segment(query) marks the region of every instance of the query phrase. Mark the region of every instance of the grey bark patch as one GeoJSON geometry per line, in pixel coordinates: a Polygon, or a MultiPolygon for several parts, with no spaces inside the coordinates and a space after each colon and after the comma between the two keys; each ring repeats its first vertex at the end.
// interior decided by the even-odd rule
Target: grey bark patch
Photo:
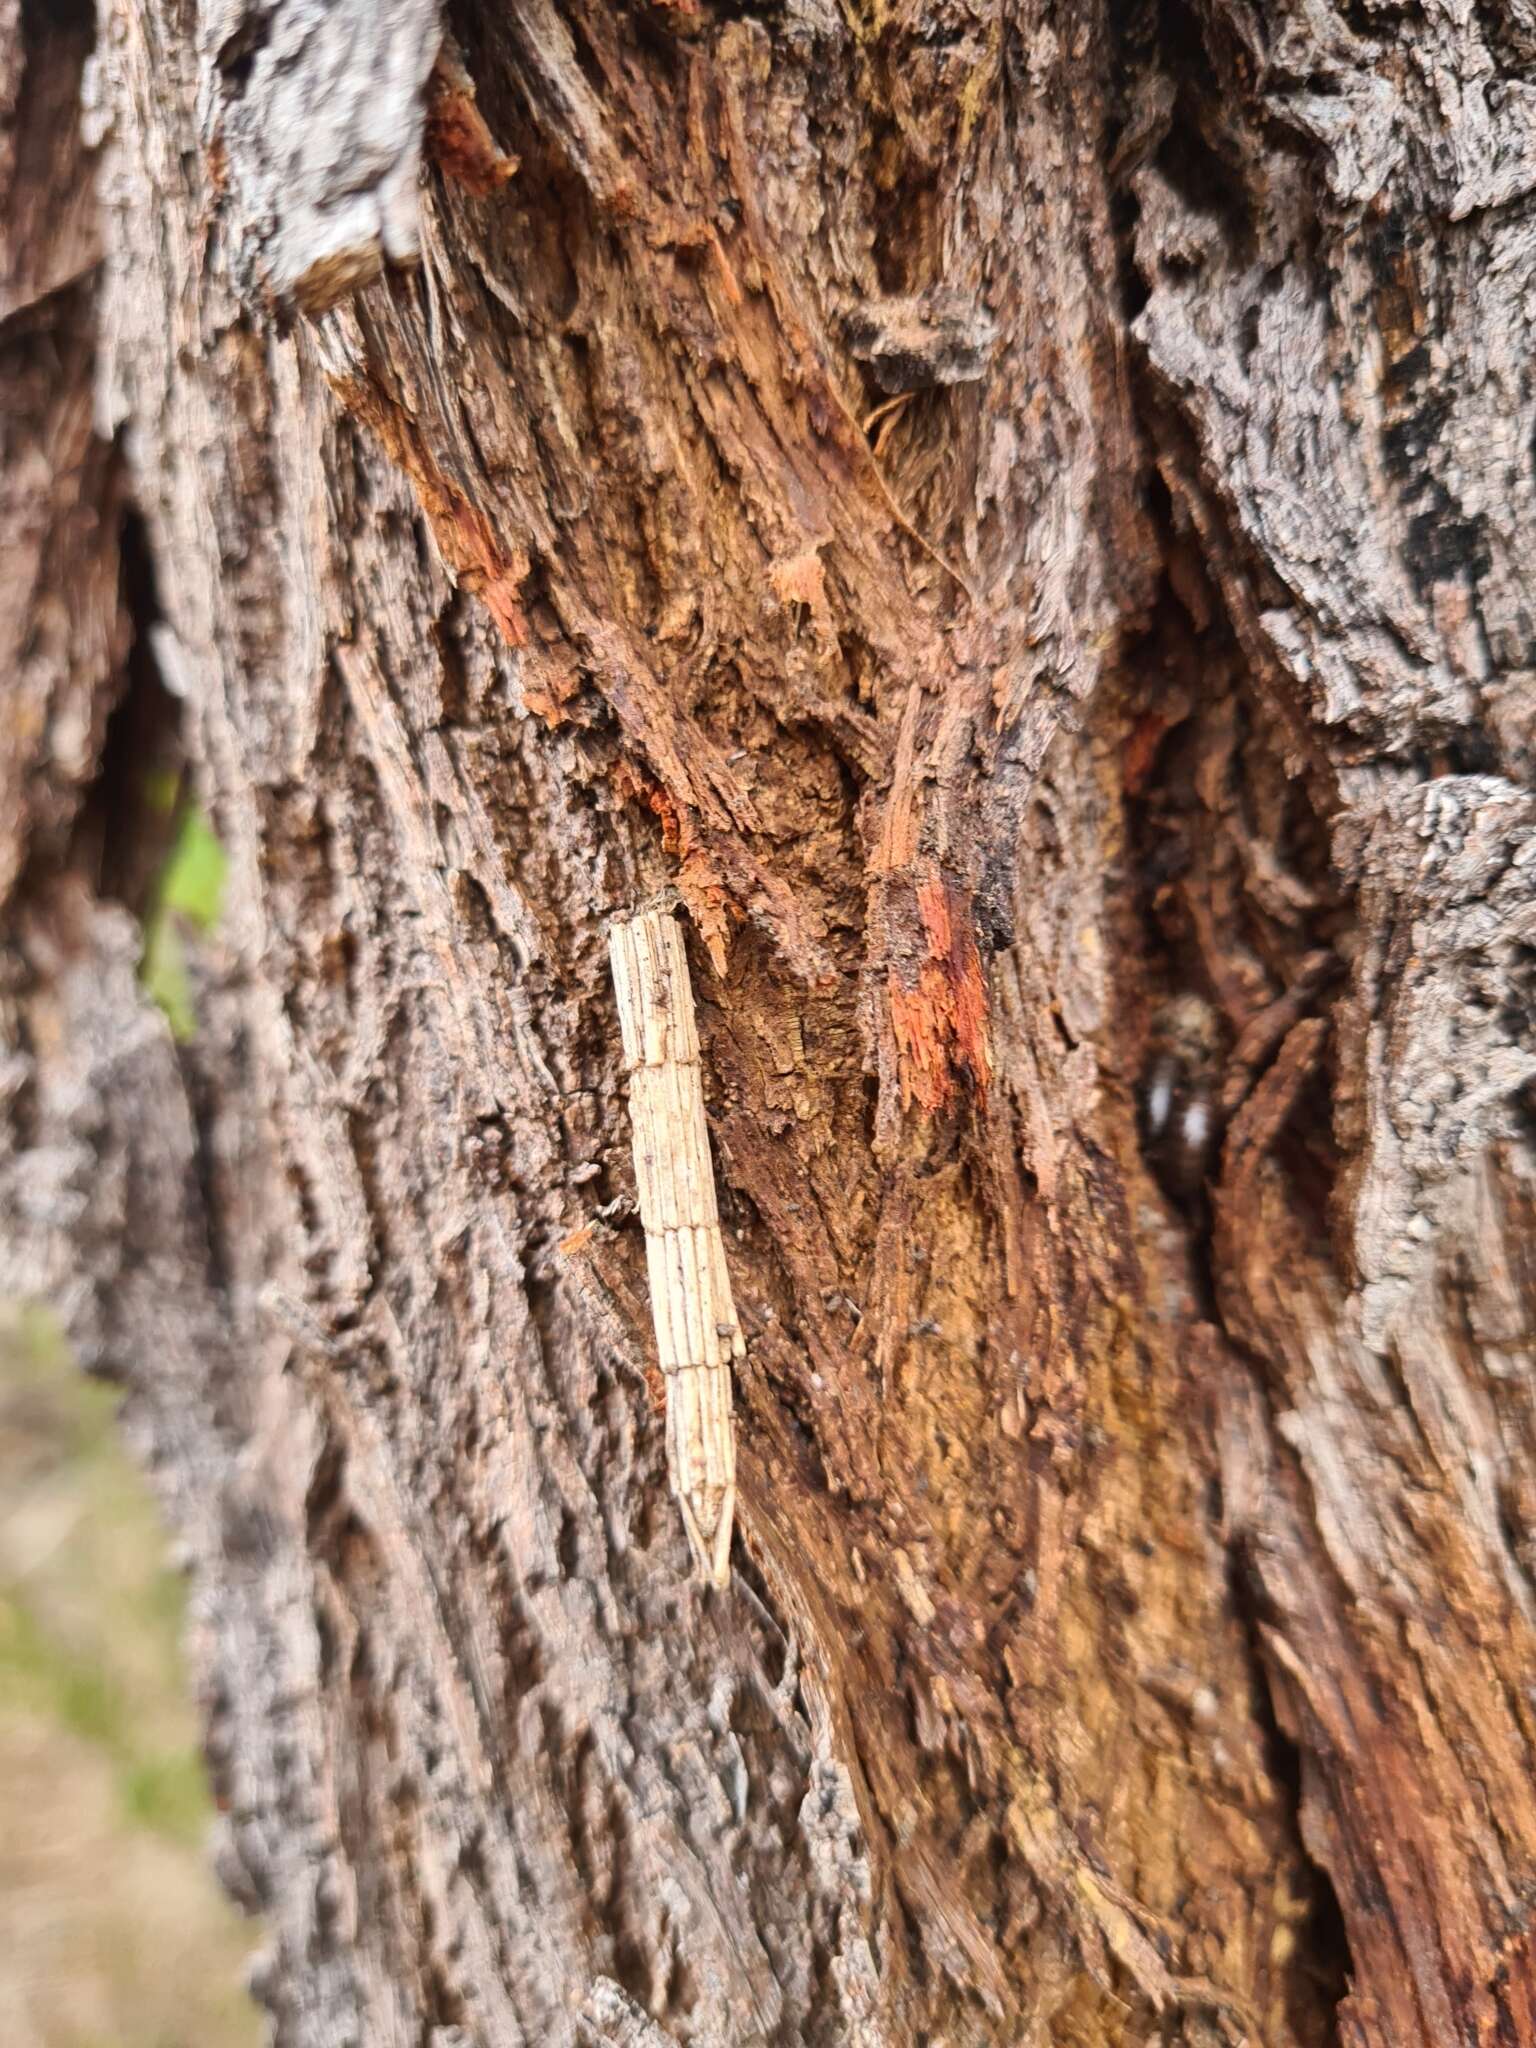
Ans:
{"type": "Polygon", "coordinates": [[[674,2037],[653,2022],[627,1993],[610,1978],[599,1977],[581,2009],[587,2039],[610,2048],[675,2048],[674,2037]]]}
{"type": "Polygon", "coordinates": [[[879,387],[893,396],[914,389],[973,382],[985,375],[989,353],[996,340],[996,327],[983,308],[953,294],[937,293],[925,296],[873,299],[856,309],[845,322],[850,349],[856,358],[868,363],[879,387]]]}
{"type": "Polygon", "coordinates": [[[215,183],[227,179],[232,231],[246,285],[316,315],[378,275],[384,263],[413,263],[420,250],[417,186],[424,115],[423,91],[442,36],[436,0],[219,0],[204,10],[199,35],[199,103],[205,142],[216,157],[215,183]]]}
{"type": "Polygon", "coordinates": [[[1444,1245],[1446,1214],[1460,1202],[1489,1145],[1519,1129],[1518,1098],[1536,1077],[1530,1026],[1536,977],[1536,808],[1526,792],[1494,777],[1447,777],[1407,789],[1387,804],[1357,852],[1355,821],[1341,833],[1343,859],[1359,871],[1367,940],[1356,963],[1348,1053],[1369,1075],[1351,1212],[1364,1341],[1378,1348],[1415,1342],[1407,1320],[1444,1245]]]}

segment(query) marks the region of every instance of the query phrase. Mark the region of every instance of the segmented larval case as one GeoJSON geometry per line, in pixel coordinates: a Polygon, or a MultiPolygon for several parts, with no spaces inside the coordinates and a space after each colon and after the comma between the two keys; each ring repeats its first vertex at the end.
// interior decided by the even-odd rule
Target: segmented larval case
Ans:
{"type": "Polygon", "coordinates": [[[681,929],[671,912],[654,908],[614,921],[609,932],[610,956],[626,1065],[639,1207],[645,1235],[653,1319],[667,1398],[666,1436],[669,1473],[701,1576],[721,1588],[728,1583],[735,1482],[730,1358],[744,1355],[724,1254],[705,1116],[693,1000],[681,929]]]}

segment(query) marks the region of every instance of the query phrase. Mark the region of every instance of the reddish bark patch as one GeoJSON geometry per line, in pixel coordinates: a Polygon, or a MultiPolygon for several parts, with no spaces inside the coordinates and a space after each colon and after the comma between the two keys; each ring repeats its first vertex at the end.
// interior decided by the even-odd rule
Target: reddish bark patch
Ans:
{"type": "Polygon", "coordinates": [[[957,1074],[967,1075],[978,1094],[984,1096],[992,1074],[987,1038],[987,996],[967,897],[940,874],[932,873],[916,885],[915,898],[924,951],[914,987],[908,985],[898,969],[891,972],[888,984],[903,1107],[917,1103],[927,1114],[936,1114],[952,1098],[957,1074]]]}

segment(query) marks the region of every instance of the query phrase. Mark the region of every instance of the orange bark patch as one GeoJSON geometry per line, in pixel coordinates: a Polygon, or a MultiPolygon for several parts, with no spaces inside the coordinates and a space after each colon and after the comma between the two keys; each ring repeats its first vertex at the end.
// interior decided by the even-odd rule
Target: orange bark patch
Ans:
{"type": "Polygon", "coordinates": [[[716,972],[723,977],[726,971],[733,902],[707,855],[694,846],[685,851],[678,873],[677,887],[699,931],[716,972]]]}
{"type": "Polygon", "coordinates": [[[814,547],[773,563],[768,572],[770,584],[782,604],[807,607],[817,621],[831,631],[832,619],[826,589],[825,570],[816,547],[814,547]]]}
{"type": "Polygon", "coordinates": [[[668,791],[655,783],[645,789],[644,801],[661,822],[663,851],[676,855],[682,848],[684,837],[682,818],[679,806],[668,791]]]}
{"type": "Polygon", "coordinates": [[[904,1108],[916,1103],[932,1116],[952,1098],[957,1073],[967,1073],[978,1093],[984,1095],[992,1075],[987,1038],[987,997],[967,899],[939,874],[932,874],[916,885],[916,901],[926,953],[912,987],[894,969],[888,980],[890,1009],[904,1108]]]}
{"type": "Polygon", "coordinates": [[[500,150],[477,107],[473,84],[460,66],[440,59],[429,81],[425,138],[426,151],[446,176],[479,198],[490,195],[515,174],[520,160],[500,150]]]}
{"type": "Polygon", "coordinates": [[[538,664],[536,675],[532,673],[533,664],[529,664],[523,681],[522,698],[525,709],[541,718],[553,730],[567,722],[566,705],[581,692],[583,678],[574,667],[563,667],[547,658],[538,664]]]}
{"type": "Polygon", "coordinates": [[[663,851],[676,855],[680,850],[685,839],[680,807],[668,791],[641,771],[632,760],[621,758],[613,771],[612,783],[622,801],[638,803],[653,813],[661,822],[663,851]]]}
{"type": "Polygon", "coordinates": [[[614,784],[622,798],[641,803],[661,820],[663,851],[679,858],[676,886],[704,944],[717,973],[723,976],[727,967],[730,930],[734,906],[711,857],[702,844],[692,817],[665,788],[642,774],[631,762],[621,761],[614,775],[614,784]]]}
{"type": "Polygon", "coordinates": [[[1140,794],[1152,771],[1161,743],[1171,727],[1170,722],[1156,711],[1143,716],[1131,731],[1123,751],[1122,779],[1126,793],[1133,797],[1140,794]]]}

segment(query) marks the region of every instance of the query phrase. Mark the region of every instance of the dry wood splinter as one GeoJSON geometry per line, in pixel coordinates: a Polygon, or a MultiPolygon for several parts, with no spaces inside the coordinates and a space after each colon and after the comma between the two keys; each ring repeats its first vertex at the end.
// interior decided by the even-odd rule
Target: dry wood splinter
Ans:
{"type": "Polygon", "coordinates": [[[650,908],[613,922],[608,937],[628,1081],[634,1161],[659,1362],[665,1378],[667,1466],[701,1578],[723,1589],[728,1583],[735,1484],[730,1358],[745,1355],[724,1255],[704,1108],[692,991],[680,928],[668,909],[650,908]]]}

